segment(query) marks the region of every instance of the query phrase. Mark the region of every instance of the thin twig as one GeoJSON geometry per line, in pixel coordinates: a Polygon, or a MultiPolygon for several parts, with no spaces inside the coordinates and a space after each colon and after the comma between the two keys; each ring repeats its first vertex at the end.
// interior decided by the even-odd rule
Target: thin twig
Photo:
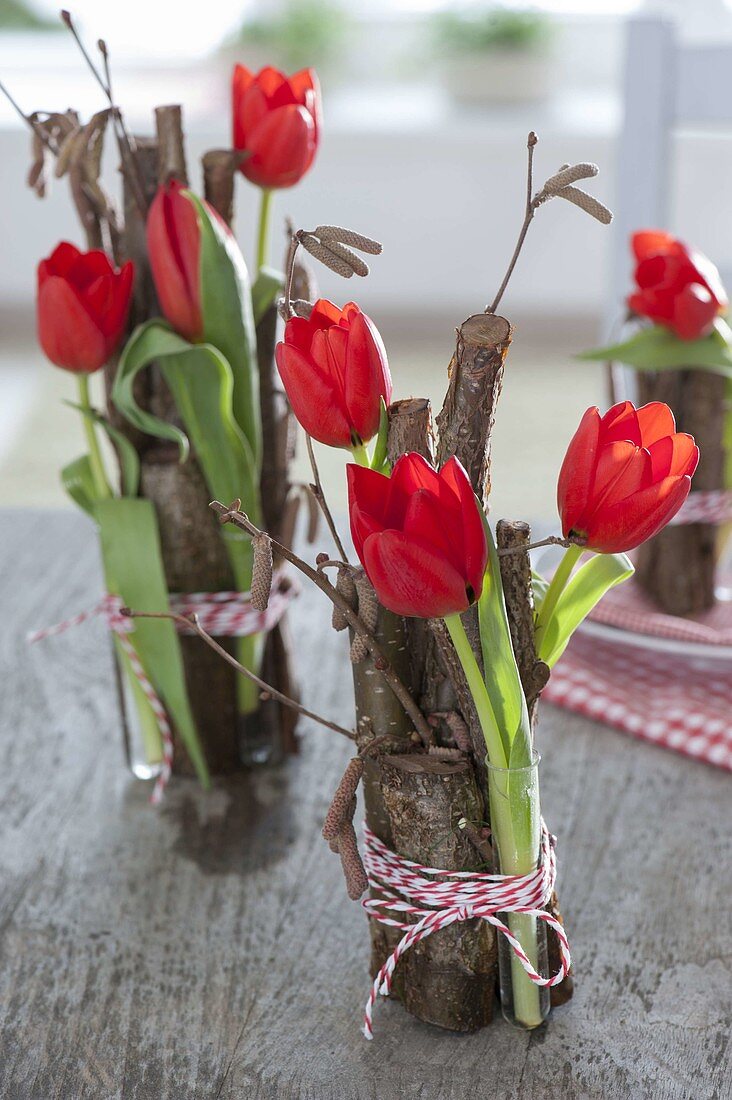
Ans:
{"type": "Polygon", "coordinates": [[[325,497],[313,448],[311,436],[306,432],[306,444],[314,482],[311,488],[325,519],[342,560],[348,564],[348,558],[329,507],[325,497]]]}
{"type": "Polygon", "coordinates": [[[567,548],[573,546],[586,546],[586,540],[580,539],[575,537],[565,538],[558,536],[548,536],[547,538],[527,545],[499,548],[497,551],[498,556],[503,556],[518,553],[524,553],[531,550],[552,545],[557,545],[567,548]]]}
{"type": "Polygon", "coordinates": [[[139,173],[139,168],[134,156],[134,142],[127,130],[121,110],[114,102],[112,92],[111,73],[108,50],[104,39],[98,40],[98,47],[103,59],[106,80],[102,76],[87,50],[75,27],[71,13],[67,10],[61,10],[61,18],[73,37],[92,74],[102,90],[112,110],[112,116],[121,158],[137,205],[144,219],[147,214],[147,205],[139,173]]]}
{"type": "Polygon", "coordinates": [[[287,260],[286,286],[283,306],[286,320],[290,318],[294,312],[292,305],[292,292],[295,268],[295,261],[297,252],[300,242],[297,232],[291,232],[290,237],[290,242],[287,260]]]}
{"type": "MultiPolygon", "coordinates": [[[[386,655],[360,618],[330,581],[291,550],[270,536],[274,551],[293,565],[306,576],[341,610],[349,625],[358,633],[364,636],[366,645],[377,669],[381,674],[413,723],[418,735],[425,745],[433,741],[432,731],[425,717],[410,692],[398,676],[386,655]]],[[[261,532],[239,509],[239,501],[227,507],[219,501],[214,501],[209,505],[218,516],[221,523],[231,523],[253,536],[261,532]]]]}
{"type": "Polygon", "coordinates": [[[162,619],[169,620],[187,628],[193,628],[199,637],[234,668],[261,688],[263,692],[294,710],[304,717],[309,718],[325,727],[341,734],[351,740],[356,740],[355,733],[311,711],[264,681],[239,662],[200,626],[197,615],[183,616],[172,613],[152,612],[140,612],[125,607],[121,613],[131,618],[162,619]]]}
{"type": "Polygon", "coordinates": [[[0,92],[3,94],[25,124],[38,136],[41,141],[54,155],[58,155],[58,150],[50,140],[44,131],[31,116],[25,114],[18,103],[4,84],[0,81],[0,92]]]}
{"type": "Polygon", "coordinates": [[[527,171],[527,188],[525,216],[514,252],[502,282],[492,303],[484,310],[488,314],[494,314],[501,300],[512,274],[525,240],[528,230],[537,208],[533,198],[533,157],[538,138],[535,132],[531,131],[528,136],[527,143],[528,156],[527,171]]]}

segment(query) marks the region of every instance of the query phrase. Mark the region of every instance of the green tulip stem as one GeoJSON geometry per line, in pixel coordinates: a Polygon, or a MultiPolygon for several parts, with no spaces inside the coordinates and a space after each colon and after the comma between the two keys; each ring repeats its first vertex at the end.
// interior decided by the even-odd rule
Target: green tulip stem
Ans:
{"type": "Polygon", "coordinates": [[[489,761],[495,767],[506,768],[507,762],[500,730],[494,713],[484,679],[465,631],[460,615],[456,613],[443,617],[465,675],[476,709],[485,741],[489,761]]]}
{"type": "Polygon", "coordinates": [[[256,266],[257,271],[261,270],[267,264],[269,248],[269,235],[271,216],[271,210],[272,190],[264,188],[261,191],[261,199],[259,217],[256,266]]]}
{"type": "Polygon", "coordinates": [[[354,461],[359,465],[366,467],[370,467],[371,464],[365,444],[359,444],[361,445],[351,447],[351,451],[354,461]]]}
{"type": "Polygon", "coordinates": [[[89,385],[89,374],[80,372],[77,376],[78,383],[79,403],[81,408],[83,424],[89,450],[89,457],[91,472],[98,499],[106,499],[113,495],[104,469],[104,465],[96,433],[90,400],[89,385]]]}
{"type": "MultiPolygon", "coordinates": [[[[501,873],[511,875],[526,875],[535,869],[538,852],[538,835],[534,827],[540,820],[537,783],[528,783],[521,788],[521,777],[531,769],[508,770],[508,762],[500,730],[491,703],[483,675],[466,634],[460,615],[454,614],[444,618],[467,681],[477,712],[486,745],[489,765],[489,800],[493,833],[500,853],[501,873]],[[507,797],[512,786],[518,789],[518,796],[507,797]]],[[[511,960],[512,989],[515,1017],[521,1027],[533,1028],[542,1022],[539,988],[532,983],[519,963],[511,960]]],[[[539,964],[536,919],[522,914],[508,914],[509,925],[535,967],[539,964]]]]}
{"type": "Polygon", "coordinates": [[[552,578],[537,615],[535,630],[535,644],[537,652],[540,650],[541,644],[560,597],[568,582],[573,569],[580,557],[584,548],[577,545],[570,545],[566,550],[552,578]]]}

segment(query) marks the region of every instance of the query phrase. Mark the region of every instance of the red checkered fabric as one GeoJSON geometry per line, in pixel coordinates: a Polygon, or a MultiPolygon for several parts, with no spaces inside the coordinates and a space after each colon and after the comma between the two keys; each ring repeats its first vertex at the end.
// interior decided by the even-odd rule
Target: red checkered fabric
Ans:
{"type": "Polygon", "coordinates": [[[732,660],[694,656],[694,643],[709,646],[732,646],[732,604],[721,603],[693,620],[660,614],[632,581],[609,592],[593,613],[590,620],[636,633],[685,642],[685,653],[663,652],[629,644],[621,637],[616,641],[578,630],[558,663],[543,695],[544,700],[605,723],[634,736],[732,772],[732,660]]]}

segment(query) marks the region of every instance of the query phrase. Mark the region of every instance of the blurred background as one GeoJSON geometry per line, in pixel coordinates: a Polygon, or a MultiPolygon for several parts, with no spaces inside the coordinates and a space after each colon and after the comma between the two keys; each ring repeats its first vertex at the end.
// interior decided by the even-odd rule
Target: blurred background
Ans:
{"type": "MultiPolygon", "coordinates": [[[[324,92],[325,132],[316,165],[300,186],[275,197],[279,225],[288,214],[298,226],[329,222],[355,227],[385,243],[367,282],[354,287],[323,271],[321,289],[339,301],[354,295],[377,322],[388,345],[397,396],[426,394],[439,408],[456,325],[491,299],[509,260],[524,211],[526,133],[537,130],[536,179],[538,184],[565,162],[596,161],[602,170],[590,189],[613,208],[618,171],[644,174],[642,149],[636,165],[620,165],[616,147],[623,114],[623,59],[626,21],[642,12],[671,19],[682,42],[732,42],[732,7],[723,0],[596,0],[542,0],[498,6],[477,0],[206,0],[204,5],[172,5],[164,0],[75,0],[72,15],[90,48],[103,36],[111,52],[116,97],[134,133],[151,132],[154,105],[182,102],[193,185],[201,152],[230,144],[229,78],[235,60],[257,68],[269,62],[289,71],[311,64],[319,70],[324,92]]],[[[617,228],[601,226],[567,203],[555,202],[539,213],[501,309],[517,326],[495,438],[495,512],[552,521],[554,480],[568,439],[587,404],[606,404],[603,368],[574,361],[572,354],[600,340],[613,302],[609,270],[617,228]]],[[[35,264],[63,238],[82,243],[64,181],[41,202],[26,186],[31,139],[9,104],[0,98],[0,504],[66,506],[56,471],[79,450],[77,417],[58,402],[71,392],[71,379],[44,362],[34,343],[35,264]]],[[[25,111],[76,108],[84,118],[104,104],[52,0],[0,0],[0,77],[25,111]]],[[[721,266],[732,261],[732,225],[727,214],[732,142],[723,128],[685,128],[675,137],[671,227],[703,249],[721,266]]],[[[251,258],[258,193],[242,178],[238,185],[236,230],[245,256],[251,258]]],[[[329,455],[327,472],[338,511],[344,510],[337,456],[329,455]]],[[[117,191],[115,152],[109,144],[106,167],[108,188],[117,191]]],[[[638,109],[646,92],[642,79],[627,110],[638,109]]]]}

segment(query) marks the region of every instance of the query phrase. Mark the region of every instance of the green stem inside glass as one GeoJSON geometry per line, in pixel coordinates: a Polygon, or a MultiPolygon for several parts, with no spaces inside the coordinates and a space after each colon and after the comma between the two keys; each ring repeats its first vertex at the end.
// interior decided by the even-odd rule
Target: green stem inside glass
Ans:
{"type": "MultiPolygon", "coordinates": [[[[459,615],[453,614],[444,619],[471,691],[486,744],[489,764],[489,799],[492,830],[499,850],[502,874],[524,875],[534,870],[538,861],[541,817],[536,767],[509,769],[504,743],[481,671],[459,615]]],[[[539,988],[532,982],[517,959],[511,959],[514,1016],[519,1025],[528,1028],[538,1026],[543,1020],[539,988]]],[[[536,919],[522,914],[509,914],[509,927],[521,944],[536,970],[538,963],[538,948],[536,919]]]]}

